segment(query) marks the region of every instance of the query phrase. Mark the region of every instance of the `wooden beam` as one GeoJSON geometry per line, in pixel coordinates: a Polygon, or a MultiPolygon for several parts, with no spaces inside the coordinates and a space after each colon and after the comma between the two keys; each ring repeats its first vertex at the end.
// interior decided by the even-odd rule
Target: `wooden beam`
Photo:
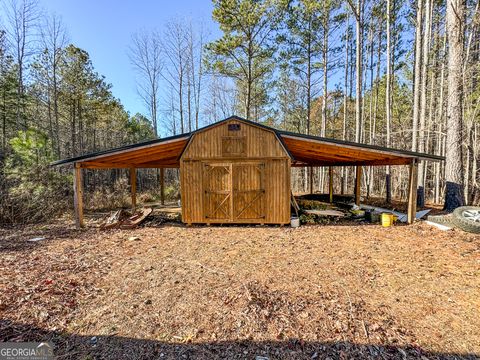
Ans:
{"type": "Polygon", "coordinates": [[[75,214],[76,224],[77,228],[84,228],[83,207],[83,191],[82,174],[82,170],[78,163],[74,163],[74,185],[73,183],[74,190],[74,202],[75,214]]]}
{"type": "Polygon", "coordinates": [[[333,168],[331,165],[329,168],[329,199],[330,203],[333,203],[333,168]]]}
{"type": "Polygon", "coordinates": [[[160,182],[161,200],[161,204],[164,205],[165,201],[165,194],[164,190],[165,186],[164,187],[165,183],[164,168],[161,168],[160,171],[160,182]]]}
{"type": "Polygon", "coordinates": [[[130,178],[131,196],[131,200],[132,208],[136,208],[136,168],[130,168],[130,178]]]}
{"type": "Polygon", "coordinates": [[[408,224],[412,224],[414,221],[416,216],[417,196],[417,181],[418,165],[417,160],[413,160],[409,167],[409,184],[408,205],[407,220],[408,224]]]}
{"type": "Polygon", "coordinates": [[[360,192],[361,186],[362,166],[356,166],[356,170],[355,187],[355,203],[358,207],[360,204],[360,196],[361,190],[360,192]]]}

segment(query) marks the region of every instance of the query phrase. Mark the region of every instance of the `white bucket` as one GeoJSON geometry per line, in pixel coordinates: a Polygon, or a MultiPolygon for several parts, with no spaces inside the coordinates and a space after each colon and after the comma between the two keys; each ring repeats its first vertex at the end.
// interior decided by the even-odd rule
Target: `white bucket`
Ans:
{"type": "Polygon", "coordinates": [[[296,228],[300,226],[300,221],[298,217],[292,217],[291,220],[291,226],[292,228],[296,228]]]}

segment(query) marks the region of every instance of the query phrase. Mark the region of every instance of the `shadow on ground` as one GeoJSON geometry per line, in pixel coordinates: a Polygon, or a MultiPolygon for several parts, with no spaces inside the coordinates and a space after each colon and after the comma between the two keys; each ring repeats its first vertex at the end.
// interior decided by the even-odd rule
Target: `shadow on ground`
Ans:
{"type": "Polygon", "coordinates": [[[258,360],[277,359],[396,359],[450,359],[480,359],[480,354],[430,352],[414,346],[406,347],[388,346],[376,344],[357,344],[349,342],[310,342],[299,339],[290,339],[279,341],[255,341],[251,340],[229,341],[194,342],[178,343],[157,340],[130,338],[113,335],[105,336],[99,336],[93,335],[85,336],[46,330],[27,324],[13,323],[7,320],[0,320],[0,341],[50,341],[54,343],[56,357],[63,359],[209,359],[254,359],[258,360]]]}

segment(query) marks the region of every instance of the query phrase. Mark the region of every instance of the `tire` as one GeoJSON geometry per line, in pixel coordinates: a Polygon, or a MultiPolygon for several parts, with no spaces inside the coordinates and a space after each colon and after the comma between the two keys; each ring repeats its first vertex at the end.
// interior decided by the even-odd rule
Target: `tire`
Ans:
{"type": "Polygon", "coordinates": [[[427,220],[435,223],[452,227],[454,226],[453,221],[453,216],[451,215],[431,215],[427,217],[427,220]]]}
{"type": "Polygon", "coordinates": [[[459,228],[467,232],[474,233],[480,233],[480,207],[470,206],[465,206],[454,209],[452,221],[459,228]]]}

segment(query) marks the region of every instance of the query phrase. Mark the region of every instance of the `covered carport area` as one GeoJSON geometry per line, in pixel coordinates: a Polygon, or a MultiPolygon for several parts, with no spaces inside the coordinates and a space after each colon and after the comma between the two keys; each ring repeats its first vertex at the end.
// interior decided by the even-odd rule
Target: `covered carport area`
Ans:
{"type": "MultiPolygon", "coordinates": [[[[409,170],[407,223],[411,224],[415,219],[417,200],[418,161],[444,161],[443,157],[367,144],[363,144],[291,132],[279,131],[279,135],[293,158],[292,166],[299,167],[327,167],[329,176],[329,197],[331,203],[333,198],[333,175],[335,167],[351,166],[355,168],[355,203],[360,206],[362,168],[370,166],[386,166],[399,165],[408,166],[409,170]]],[[[312,194],[312,171],[310,171],[310,191],[312,194]]]]}
{"type": "MultiPolygon", "coordinates": [[[[264,125],[260,125],[238,117],[231,117],[208,126],[213,126],[233,119],[254,124],[268,129],[274,132],[290,156],[291,167],[327,167],[329,171],[329,190],[330,200],[333,196],[333,175],[335,167],[352,166],[356,168],[355,183],[355,203],[360,204],[360,192],[362,172],[362,167],[371,166],[408,166],[409,170],[408,195],[408,223],[413,223],[416,212],[417,180],[417,168],[419,161],[443,161],[443,157],[383,147],[295,133],[275,129],[264,125]]],[[[136,170],[143,168],[157,168],[161,171],[161,184],[163,188],[163,174],[165,168],[178,168],[180,164],[180,159],[184,150],[194,134],[205,129],[203,128],[190,133],[139,143],[59,161],[51,165],[59,165],[74,164],[74,202],[77,227],[84,227],[82,169],[115,169],[122,168],[130,170],[131,197],[132,206],[136,207],[136,170]]]]}
{"type": "Polygon", "coordinates": [[[153,168],[160,169],[160,182],[162,201],[164,196],[164,173],[166,168],[179,168],[179,156],[185,147],[190,138],[190,134],[184,134],[176,136],[168,137],[125,146],[63,160],[52,163],[53,166],[73,164],[74,180],[73,184],[74,194],[74,203],[76,224],[78,228],[84,227],[83,200],[83,188],[82,169],[129,169],[131,189],[131,199],[132,207],[136,207],[136,183],[137,169],[153,168]]]}

